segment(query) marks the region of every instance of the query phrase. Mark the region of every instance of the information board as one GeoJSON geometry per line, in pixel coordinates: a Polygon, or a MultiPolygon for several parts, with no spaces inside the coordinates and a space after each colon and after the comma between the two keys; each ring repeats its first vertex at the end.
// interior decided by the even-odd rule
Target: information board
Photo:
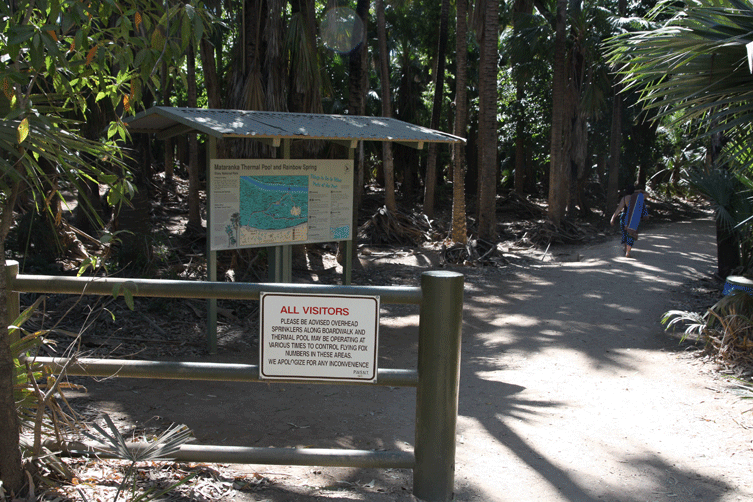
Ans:
{"type": "Polygon", "coordinates": [[[210,164],[209,180],[210,202],[210,249],[217,250],[348,240],[352,238],[353,188],[353,160],[227,159],[213,159],[210,164]]]}
{"type": "Polygon", "coordinates": [[[379,309],[379,296],[312,295],[281,293],[262,293],[260,297],[260,378],[265,379],[285,379],[376,382],[377,376],[379,309]]]}

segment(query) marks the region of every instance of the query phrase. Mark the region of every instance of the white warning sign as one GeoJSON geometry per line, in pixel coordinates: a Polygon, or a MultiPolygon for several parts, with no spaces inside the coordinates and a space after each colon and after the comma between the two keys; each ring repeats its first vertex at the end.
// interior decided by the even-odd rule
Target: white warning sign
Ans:
{"type": "Polygon", "coordinates": [[[375,382],[377,375],[379,304],[379,296],[315,295],[284,293],[262,293],[260,313],[260,378],[265,379],[280,379],[375,382]]]}

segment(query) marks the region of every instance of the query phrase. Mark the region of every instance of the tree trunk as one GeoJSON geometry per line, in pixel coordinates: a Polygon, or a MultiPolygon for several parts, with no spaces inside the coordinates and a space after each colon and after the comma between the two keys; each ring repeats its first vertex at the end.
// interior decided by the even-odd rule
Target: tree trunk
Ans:
{"type": "MultiPolygon", "coordinates": [[[[222,90],[213,46],[208,39],[202,38],[200,45],[200,57],[205,86],[207,94],[208,106],[211,109],[222,109],[222,90]]],[[[225,140],[219,139],[216,145],[218,158],[225,158],[225,140]]],[[[222,37],[215,36],[214,41],[215,45],[221,43],[222,37]]],[[[168,143],[172,149],[172,142],[166,140],[165,144],[167,149],[168,143]]]]}
{"type": "MultiPolygon", "coordinates": [[[[567,129],[563,133],[569,171],[567,181],[568,197],[567,212],[574,215],[576,206],[583,210],[578,189],[581,180],[585,174],[588,151],[588,128],[587,113],[583,105],[584,95],[589,84],[589,69],[587,68],[586,35],[575,22],[571,32],[572,42],[567,51],[569,55],[566,65],[568,72],[566,78],[567,116],[563,123],[567,129]]],[[[581,8],[580,1],[571,1],[571,15],[577,17],[581,16],[581,8]]]]}
{"type": "MultiPolygon", "coordinates": [[[[606,206],[603,213],[609,215],[617,206],[619,195],[619,181],[620,159],[622,136],[622,100],[621,87],[618,83],[613,86],[613,107],[610,138],[609,153],[609,159],[607,165],[607,170],[608,176],[607,183],[606,206]]],[[[625,16],[627,7],[627,0],[618,0],[618,11],[620,16],[625,16]]]]}
{"type": "MultiPolygon", "coordinates": [[[[449,0],[442,0],[440,17],[439,38],[436,65],[434,79],[435,86],[430,129],[438,130],[441,115],[445,68],[446,50],[448,34],[449,0]]],[[[428,148],[427,165],[424,188],[423,212],[431,219],[434,215],[434,203],[437,178],[437,144],[432,142],[428,148]]]]}
{"type": "Polygon", "coordinates": [[[479,216],[478,231],[479,238],[491,242],[495,242],[497,237],[496,226],[496,182],[497,160],[497,82],[498,60],[498,18],[499,0],[487,0],[484,9],[483,32],[480,38],[481,49],[479,67],[479,205],[478,212],[479,216]]]}
{"type": "MultiPolygon", "coordinates": [[[[188,162],[189,175],[188,218],[187,226],[195,230],[202,229],[200,209],[199,180],[198,143],[197,135],[193,133],[188,138],[189,144],[188,153],[189,157],[188,162]]],[[[187,57],[187,93],[188,107],[197,107],[196,71],[195,50],[189,45],[187,57]]]]}
{"type": "MultiPolygon", "coordinates": [[[[264,86],[264,72],[265,68],[263,58],[266,53],[265,44],[265,35],[268,21],[271,16],[269,2],[262,0],[242,0],[242,9],[238,16],[240,40],[236,42],[226,100],[229,109],[254,110],[266,110],[269,97],[264,86]]],[[[269,149],[256,141],[248,139],[226,140],[225,150],[229,158],[263,158],[271,156],[269,149]]],[[[284,75],[283,66],[278,64],[277,71],[284,75]]],[[[285,88],[284,80],[280,85],[285,88]]]]}
{"type": "Polygon", "coordinates": [[[12,214],[18,194],[19,183],[17,181],[9,191],[10,195],[2,207],[3,212],[0,218],[0,371],[0,427],[0,480],[5,491],[19,496],[23,485],[22,461],[19,443],[19,427],[13,389],[15,382],[14,357],[10,349],[10,337],[8,331],[8,327],[13,320],[9,319],[8,302],[9,291],[7,282],[5,252],[5,244],[12,220],[12,214]]]}
{"type": "Polygon", "coordinates": [[[526,159],[525,164],[526,173],[525,177],[524,190],[525,193],[534,194],[537,192],[537,166],[535,165],[533,156],[534,150],[531,146],[529,137],[526,141],[525,155],[526,159]]]}
{"type": "Polygon", "coordinates": [[[549,197],[548,217],[558,227],[564,218],[568,196],[566,180],[568,175],[566,158],[563,151],[563,129],[566,112],[566,84],[565,80],[566,44],[565,34],[566,26],[567,0],[558,0],[557,4],[553,75],[553,87],[552,124],[551,139],[549,197]]]}
{"type": "MultiPolygon", "coordinates": [[[[174,161],[175,163],[174,148],[175,143],[172,138],[166,138],[163,143],[164,149],[164,157],[163,161],[164,165],[165,181],[169,182],[173,179],[174,173],[174,161]]],[[[162,64],[160,89],[162,96],[162,106],[170,106],[170,95],[172,91],[172,85],[173,81],[170,77],[169,72],[169,67],[166,61],[162,64]]]]}
{"type": "MultiPolygon", "coordinates": [[[[350,54],[349,63],[349,114],[354,115],[365,115],[365,98],[367,86],[367,54],[366,37],[369,0],[357,0],[356,13],[362,21],[364,28],[360,40],[354,40],[353,46],[355,47],[350,54]]],[[[358,229],[358,216],[363,195],[364,183],[364,161],[363,142],[359,142],[359,147],[356,153],[354,175],[353,198],[353,241],[355,242],[358,229]]],[[[354,264],[358,263],[357,256],[357,247],[355,244],[352,248],[352,256],[354,264]]]]}
{"type": "MultiPolygon", "coordinates": [[[[289,51],[288,91],[289,95],[287,107],[291,112],[304,113],[322,113],[323,109],[321,89],[322,88],[316,41],[316,18],[314,0],[292,0],[290,3],[292,18],[287,30],[300,30],[303,34],[294,38],[300,42],[289,51]]],[[[281,0],[274,0],[270,5],[270,16],[265,36],[267,41],[267,52],[265,60],[265,71],[268,76],[265,80],[268,97],[272,97],[272,92],[278,87],[274,78],[275,66],[283,66],[285,54],[282,20],[285,3],[281,0]],[[273,15],[272,6],[279,13],[273,15]]],[[[307,140],[293,143],[291,147],[293,158],[316,158],[324,146],[324,142],[307,140]]],[[[268,103],[269,109],[273,106],[280,106],[280,103],[268,103]]]]}
{"type": "MultiPolygon", "coordinates": [[[[389,118],[392,114],[391,105],[390,77],[389,64],[389,53],[387,48],[386,25],[383,0],[376,0],[376,6],[379,52],[381,86],[382,96],[382,115],[389,118]]],[[[394,171],[394,166],[392,150],[392,143],[388,141],[382,142],[385,200],[385,204],[389,212],[395,213],[397,209],[395,194],[394,171]]]]}
{"type": "MultiPolygon", "coordinates": [[[[401,48],[400,56],[401,66],[401,76],[399,89],[396,98],[396,118],[409,123],[418,123],[418,105],[421,101],[422,90],[419,86],[416,74],[416,66],[413,62],[415,55],[410,44],[404,43],[401,48]]],[[[416,149],[402,145],[396,144],[394,148],[394,156],[396,177],[401,178],[401,192],[403,200],[412,202],[416,197],[418,182],[418,168],[419,156],[416,149]]]]}
{"type": "MultiPolygon", "coordinates": [[[[519,68],[522,62],[515,51],[512,55],[512,63],[513,67],[518,67],[515,77],[516,85],[516,122],[515,147],[514,189],[517,194],[523,195],[526,185],[526,177],[528,173],[526,166],[526,144],[525,140],[526,128],[526,112],[522,104],[522,102],[525,97],[525,86],[527,79],[527,75],[519,68]]],[[[514,2],[513,23],[514,32],[519,36],[521,18],[525,15],[530,15],[533,10],[533,0],[517,0],[514,2]]]]}
{"type": "Polygon", "coordinates": [[[734,231],[727,228],[717,219],[716,224],[717,252],[717,257],[718,273],[720,277],[725,278],[740,266],[740,248],[738,239],[734,231]]]}
{"type": "MultiPolygon", "coordinates": [[[[717,272],[720,277],[725,278],[740,266],[740,243],[737,230],[724,222],[718,217],[715,217],[717,249],[717,272]]],[[[721,169],[726,169],[726,166],[717,166],[718,160],[723,147],[723,133],[715,133],[710,136],[706,153],[706,158],[707,168],[712,169],[716,168],[721,169]]],[[[734,191],[734,187],[730,190],[734,191]]]]}
{"type": "MultiPolygon", "coordinates": [[[[266,89],[265,96],[265,109],[272,111],[289,111],[288,103],[287,66],[284,47],[284,36],[285,28],[283,22],[284,13],[288,3],[284,0],[272,0],[267,2],[268,6],[266,29],[264,36],[266,43],[263,69],[266,89]]],[[[321,97],[319,94],[319,106],[321,97]]],[[[315,91],[319,93],[318,87],[315,91]]]]}
{"type": "Polygon", "coordinates": [[[622,97],[619,93],[619,89],[615,86],[611,127],[609,154],[609,159],[607,165],[608,178],[607,179],[607,191],[606,206],[604,213],[609,214],[616,208],[619,197],[619,178],[622,131],[622,97]]]}
{"type": "Polygon", "coordinates": [[[588,124],[586,119],[583,115],[580,110],[576,110],[576,115],[575,119],[572,123],[572,129],[570,133],[571,141],[569,150],[570,154],[569,165],[570,163],[570,177],[568,181],[569,195],[568,211],[575,215],[576,205],[581,211],[585,210],[580,202],[582,198],[579,192],[579,187],[586,172],[586,165],[588,149],[588,124]]]}
{"type": "MultiPolygon", "coordinates": [[[[80,180],[80,190],[77,196],[77,204],[74,213],[74,225],[82,231],[94,236],[99,230],[102,222],[97,220],[98,218],[103,220],[108,212],[102,203],[99,195],[100,185],[95,181],[84,179],[80,180]]],[[[102,137],[102,133],[114,118],[114,110],[108,99],[96,102],[94,95],[87,95],[87,106],[88,110],[87,119],[82,128],[83,135],[87,138],[96,141],[102,137]]],[[[90,158],[89,163],[98,163],[98,159],[90,158]]]]}
{"type": "Polygon", "coordinates": [[[115,225],[117,230],[128,232],[128,237],[120,240],[118,250],[118,259],[123,267],[130,267],[137,270],[143,270],[150,264],[152,256],[151,242],[152,243],[150,212],[149,184],[145,175],[146,171],[145,166],[151,164],[150,137],[146,134],[133,134],[129,148],[138,155],[132,159],[132,166],[131,170],[134,174],[134,183],[136,191],[129,204],[122,205],[116,217],[115,225]]]}
{"type": "Polygon", "coordinates": [[[655,164],[655,160],[651,146],[656,144],[656,139],[659,122],[658,120],[652,120],[648,118],[634,125],[632,129],[631,137],[637,139],[637,149],[639,153],[638,162],[638,169],[636,177],[636,184],[638,187],[645,188],[648,178],[648,170],[655,164]]]}
{"type": "MultiPolygon", "coordinates": [[[[456,5],[457,16],[456,23],[456,88],[454,134],[460,137],[466,137],[467,113],[467,0],[457,0],[456,5]]],[[[465,245],[467,241],[467,229],[465,191],[465,152],[466,144],[457,142],[453,147],[453,197],[451,238],[453,242],[465,245]]]]}
{"type": "MultiPolygon", "coordinates": [[[[515,156],[514,179],[514,189],[517,194],[523,195],[524,193],[526,170],[525,132],[525,113],[522,106],[519,106],[517,110],[515,140],[515,156]]],[[[523,86],[523,81],[516,82],[517,87],[516,94],[516,101],[520,104],[525,96],[523,86]]]]}
{"type": "Polygon", "coordinates": [[[215,62],[214,51],[212,45],[206,38],[202,38],[200,45],[200,56],[205,88],[206,90],[209,108],[216,109],[222,108],[221,89],[221,84],[219,80],[216,61],[215,62]]]}

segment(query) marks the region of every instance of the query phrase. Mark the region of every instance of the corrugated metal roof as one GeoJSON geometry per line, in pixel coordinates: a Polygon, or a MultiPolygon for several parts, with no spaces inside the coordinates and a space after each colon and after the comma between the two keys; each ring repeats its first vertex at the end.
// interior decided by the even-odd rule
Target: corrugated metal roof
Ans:
{"type": "Polygon", "coordinates": [[[193,130],[219,138],[245,138],[271,141],[278,146],[283,139],[309,139],[352,142],[361,140],[368,141],[388,141],[410,144],[419,148],[426,142],[449,143],[465,142],[463,138],[390,118],[358,116],[213,109],[162,107],[158,105],[125,120],[130,131],[136,133],[155,133],[161,140],[193,130]]]}

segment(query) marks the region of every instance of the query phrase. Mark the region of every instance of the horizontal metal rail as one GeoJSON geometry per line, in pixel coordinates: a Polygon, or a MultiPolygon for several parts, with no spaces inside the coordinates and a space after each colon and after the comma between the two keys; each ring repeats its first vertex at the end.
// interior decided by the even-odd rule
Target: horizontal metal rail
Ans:
{"type": "MultiPolygon", "coordinates": [[[[240,382],[270,382],[259,377],[259,365],[229,363],[181,362],[165,361],[80,358],[75,359],[46,357],[37,357],[29,360],[43,365],[58,373],[65,369],[66,374],[74,376],[165,379],[240,382]]],[[[376,383],[354,381],[345,382],[337,381],[336,384],[367,385],[377,385],[395,387],[416,387],[418,383],[418,371],[406,369],[390,369],[378,368],[376,383]]],[[[275,383],[300,383],[323,384],[334,383],[325,381],[310,381],[275,379],[275,383]]]]}
{"type": "Polygon", "coordinates": [[[261,292],[278,293],[294,293],[380,296],[380,303],[397,304],[420,304],[422,297],[421,288],[405,286],[352,286],[263,283],[240,283],[180,280],[108,278],[70,277],[20,274],[13,278],[10,286],[13,291],[21,293],[74,294],[106,295],[123,294],[124,289],[134,296],[176,298],[259,300],[261,292]]]}
{"type": "MultiPolygon", "coordinates": [[[[219,299],[259,300],[262,292],[378,296],[383,304],[420,304],[418,356],[417,370],[403,369],[377,369],[377,385],[416,387],[416,423],[414,452],[278,448],[261,448],[238,446],[184,445],[175,456],[176,461],[293,465],[312,465],[375,468],[411,468],[413,472],[413,493],[417,498],[431,502],[449,502],[454,498],[455,440],[457,422],[463,300],[463,275],[448,271],[423,272],[420,287],[380,286],[375,287],[260,283],[238,283],[142,279],[94,278],[18,275],[18,265],[9,263],[6,272],[8,288],[8,309],[12,319],[19,315],[18,293],[38,293],[117,296],[125,294],[144,297],[219,299]]],[[[161,361],[47,358],[35,358],[37,362],[71,375],[106,377],[152,378],[254,382],[261,381],[257,365],[161,361]]],[[[284,382],[307,383],[326,383],[285,378],[284,382]]],[[[351,382],[337,381],[330,383],[347,384],[351,382]]],[[[352,382],[356,386],[371,383],[352,382]]]]}
{"type": "MultiPolygon", "coordinates": [[[[391,450],[391,451],[357,450],[306,448],[273,448],[229,446],[187,444],[181,446],[179,451],[171,454],[170,458],[180,462],[223,463],[281,465],[376,468],[414,468],[415,458],[413,452],[391,450]]],[[[101,447],[92,443],[72,442],[56,443],[46,441],[45,446],[51,450],[73,455],[95,455],[106,458],[115,457],[101,447]]],[[[146,449],[149,445],[145,443],[127,443],[128,448],[135,451],[146,449]]]]}

